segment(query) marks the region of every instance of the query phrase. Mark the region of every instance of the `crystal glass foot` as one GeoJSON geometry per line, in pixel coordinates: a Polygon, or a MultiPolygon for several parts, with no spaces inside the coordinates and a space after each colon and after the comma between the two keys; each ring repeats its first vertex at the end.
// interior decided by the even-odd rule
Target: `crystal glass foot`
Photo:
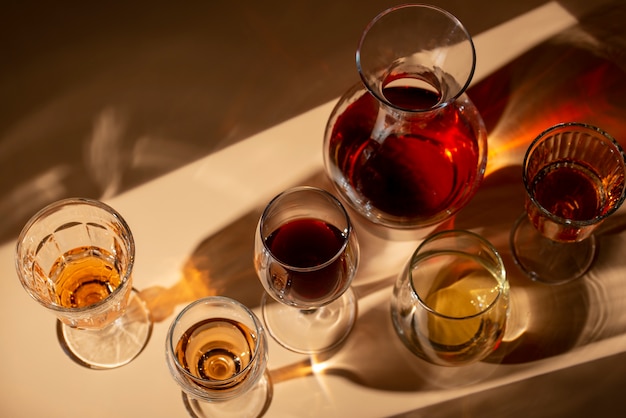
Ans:
{"type": "Polygon", "coordinates": [[[16,270],[21,283],[30,296],[55,315],[58,319],[57,332],[61,345],[70,358],[83,366],[96,369],[105,369],[119,367],[132,361],[143,349],[151,336],[152,324],[149,312],[143,302],[132,289],[132,271],[135,249],[132,233],[121,215],[108,205],[95,200],[75,198],[58,201],[44,208],[29,220],[19,236],[16,251],[16,270]]]}
{"type": "Polygon", "coordinates": [[[515,224],[511,232],[510,243],[515,261],[531,279],[550,284],[564,283],[580,277],[587,272],[596,256],[596,240],[592,233],[603,221],[620,207],[626,195],[624,154],[620,146],[610,135],[596,127],[580,123],[564,123],[552,127],[540,134],[529,146],[523,162],[523,180],[526,191],[525,207],[526,211],[515,224]]]}
{"type": "Polygon", "coordinates": [[[255,255],[254,262],[257,274],[267,293],[262,300],[262,311],[267,330],[278,343],[290,350],[302,353],[317,353],[333,349],[346,339],[356,320],[357,302],[350,285],[358,267],[359,249],[358,242],[347,212],[340,202],[329,193],[321,189],[310,187],[297,187],[286,191],[275,197],[266,207],[259,221],[255,237],[255,255]]]}
{"type": "Polygon", "coordinates": [[[326,126],[323,151],[325,171],[341,198],[358,213],[378,227],[401,230],[411,230],[439,224],[455,214],[470,201],[482,181],[487,159],[487,135],[484,123],[477,109],[465,93],[474,73],[476,54],[471,36],[458,19],[439,7],[421,4],[404,4],[383,11],[368,24],[361,36],[356,54],[356,65],[361,81],[349,89],[339,100],[332,112],[326,126]]]}
{"type": "Polygon", "coordinates": [[[191,416],[200,418],[207,417],[260,417],[268,410],[272,396],[272,385],[266,369],[267,359],[267,341],[260,321],[253,312],[237,301],[224,297],[215,296],[198,300],[185,307],[171,324],[166,339],[166,360],[172,376],[181,388],[184,405],[191,416]]]}
{"type": "Polygon", "coordinates": [[[509,286],[501,257],[492,245],[482,237],[467,231],[453,230],[440,232],[424,240],[415,251],[397,280],[393,290],[391,305],[391,315],[395,330],[403,343],[413,354],[435,365],[450,366],[461,366],[475,363],[489,356],[498,346],[503,337],[509,313],[509,286]]]}
{"type": "Polygon", "coordinates": [[[303,353],[320,353],[331,349],[339,345],[349,334],[356,320],[357,312],[357,301],[353,290],[349,287],[346,292],[337,299],[320,308],[295,310],[292,306],[278,302],[266,294],[262,298],[262,308],[263,318],[269,333],[279,339],[279,344],[292,351],[303,353]]]}

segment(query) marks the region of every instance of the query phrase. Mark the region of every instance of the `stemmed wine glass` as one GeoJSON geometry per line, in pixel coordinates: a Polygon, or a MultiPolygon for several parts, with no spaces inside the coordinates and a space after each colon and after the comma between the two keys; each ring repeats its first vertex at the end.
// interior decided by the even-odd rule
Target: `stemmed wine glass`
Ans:
{"type": "Polygon", "coordinates": [[[528,276],[534,280],[554,284],[567,282],[582,276],[591,266],[596,254],[596,241],[593,230],[620,207],[625,197],[625,157],[622,148],[609,134],[596,127],[584,123],[571,122],[556,125],[541,133],[529,146],[523,162],[523,180],[526,190],[525,213],[518,219],[512,230],[510,241],[515,261],[528,276]]]}
{"type": "Polygon", "coordinates": [[[188,412],[194,417],[258,417],[265,413],[270,404],[272,396],[272,385],[266,371],[267,357],[267,341],[260,321],[253,312],[236,300],[219,296],[211,296],[196,301],[190,304],[180,312],[170,326],[166,339],[166,360],[172,376],[182,389],[183,400],[188,412]]]}
{"type": "Polygon", "coordinates": [[[119,213],[109,206],[99,201],[81,198],[71,198],[52,203],[33,216],[24,227],[19,236],[16,249],[16,268],[19,279],[29,295],[57,316],[57,334],[64,351],[77,363],[93,369],[109,369],[127,364],[141,352],[150,338],[152,327],[149,311],[133,289],[131,275],[134,262],[135,248],[133,236],[128,225],[119,213]]]}
{"type": "Polygon", "coordinates": [[[276,196],[266,207],[259,221],[255,237],[255,252],[254,263],[259,278],[266,291],[262,301],[262,313],[268,331],[277,342],[286,348],[299,353],[318,353],[334,348],[347,337],[356,319],[357,303],[355,295],[350,286],[357,269],[359,257],[358,241],[346,210],[334,196],[322,189],[305,186],[290,189],[276,196]]]}

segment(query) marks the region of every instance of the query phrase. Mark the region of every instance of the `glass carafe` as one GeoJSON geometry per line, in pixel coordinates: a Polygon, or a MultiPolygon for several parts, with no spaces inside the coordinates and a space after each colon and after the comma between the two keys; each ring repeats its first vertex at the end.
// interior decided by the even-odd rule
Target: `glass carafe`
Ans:
{"type": "Polygon", "coordinates": [[[331,114],[325,131],[324,154],[326,171],[342,198],[356,211],[374,223],[391,228],[412,229],[441,223],[468,203],[482,180],[487,160],[487,133],[480,114],[465,93],[475,69],[475,50],[471,37],[459,20],[444,10],[428,5],[403,5],[383,11],[366,28],[360,40],[356,55],[357,68],[362,81],[353,87],[342,96],[331,114]]]}

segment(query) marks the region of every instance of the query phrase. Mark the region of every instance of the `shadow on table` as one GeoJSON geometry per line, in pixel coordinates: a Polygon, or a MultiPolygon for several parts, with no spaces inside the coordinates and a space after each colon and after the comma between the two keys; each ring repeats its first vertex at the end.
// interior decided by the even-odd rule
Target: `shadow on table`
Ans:
{"type": "MultiPolygon", "coordinates": [[[[475,229],[495,245],[504,259],[511,288],[511,316],[506,336],[500,348],[486,361],[462,368],[444,368],[431,365],[415,357],[401,343],[392,326],[389,310],[391,290],[398,272],[394,271],[375,281],[355,282],[353,286],[360,300],[361,313],[352,333],[344,345],[333,352],[308,358],[301,362],[271,371],[274,384],[315,373],[338,375],[362,386],[389,391],[433,390],[441,387],[464,386],[508,373],[502,365],[525,364],[562,354],[578,346],[620,334],[626,329],[626,318],[611,313],[623,308],[624,285],[611,278],[607,281],[603,273],[619,267],[621,258],[616,255],[619,247],[614,241],[623,239],[619,234],[626,226],[626,217],[617,215],[607,221],[600,232],[601,251],[593,270],[584,279],[560,286],[549,286],[534,282],[525,277],[511,259],[508,240],[509,230],[523,208],[524,192],[521,184],[519,166],[510,166],[490,174],[473,200],[449,223],[440,228],[475,229]],[[502,205],[494,205],[493,201],[501,201],[502,205]]],[[[254,233],[261,209],[250,212],[199,244],[184,266],[180,281],[170,288],[155,287],[144,290],[142,294],[148,302],[156,322],[168,319],[177,305],[184,304],[201,297],[218,294],[234,298],[251,307],[258,306],[263,290],[256,275],[252,261],[254,233]]],[[[368,268],[368,261],[386,245],[394,245],[380,240],[362,240],[362,268],[368,268]]],[[[302,183],[328,188],[328,184],[322,172],[302,183]]]]}
{"type": "MultiPolygon", "coordinates": [[[[568,30],[525,54],[472,88],[469,93],[483,115],[490,131],[490,148],[488,174],[474,199],[452,220],[438,228],[473,229],[492,242],[504,259],[511,288],[511,317],[503,343],[487,361],[461,368],[443,368],[430,365],[416,358],[403,346],[392,327],[388,305],[392,285],[399,270],[383,274],[375,280],[355,281],[353,285],[360,299],[361,312],[352,334],[343,346],[328,355],[314,357],[270,372],[275,383],[315,373],[338,375],[366,387],[390,391],[414,391],[466,385],[518,370],[520,366],[559,355],[586,344],[622,334],[626,331],[626,319],[622,313],[626,305],[626,286],[618,273],[625,263],[621,250],[625,245],[626,216],[619,212],[605,222],[599,230],[600,252],[592,269],[583,279],[559,286],[550,286],[533,282],[524,276],[514,263],[509,246],[509,232],[516,218],[522,214],[524,195],[519,164],[530,141],[544,129],[555,123],[574,120],[595,124],[610,132],[624,145],[626,140],[626,124],[623,119],[626,93],[624,55],[610,47],[617,42],[597,37],[607,34],[598,29],[609,20],[603,14],[568,30]]],[[[252,261],[254,232],[261,210],[257,208],[201,243],[190,256],[179,282],[169,289],[160,288],[146,289],[142,294],[148,301],[156,321],[165,320],[177,305],[205,296],[219,294],[235,298],[250,306],[258,306],[263,290],[256,276],[252,261]]],[[[361,241],[362,253],[360,271],[392,242],[382,239],[366,240],[361,241]]],[[[322,172],[302,184],[330,187],[322,172]]],[[[621,7],[614,16],[623,16],[625,7],[621,7]]]]}
{"type": "MultiPolygon", "coordinates": [[[[519,166],[510,166],[489,175],[480,190],[470,204],[443,228],[476,229],[496,246],[504,259],[511,288],[511,315],[506,335],[499,349],[483,362],[460,368],[445,368],[431,365],[415,357],[402,345],[391,323],[389,305],[391,291],[397,272],[377,281],[355,286],[361,305],[374,306],[362,310],[354,330],[344,345],[334,352],[272,371],[272,375],[276,383],[316,372],[341,376],[366,387],[390,391],[434,390],[439,388],[464,386],[513,372],[520,368],[507,366],[523,365],[560,355],[580,346],[621,334],[626,330],[626,317],[612,313],[623,310],[626,288],[619,275],[611,274],[613,270],[623,267],[621,259],[615,253],[620,247],[613,241],[625,238],[618,235],[626,226],[626,216],[617,215],[607,221],[599,232],[600,254],[588,275],[582,279],[563,285],[552,286],[530,281],[514,263],[509,247],[509,231],[515,220],[521,214],[524,198],[519,166]],[[373,305],[368,299],[373,295],[378,297],[373,305]],[[504,203],[500,205],[493,204],[497,199],[504,203]]],[[[376,251],[363,241],[362,246],[366,254],[376,251]]],[[[363,263],[367,263],[367,257],[362,257],[363,263]]]]}
{"type": "Polygon", "coordinates": [[[159,322],[169,319],[176,307],[204,297],[216,295],[226,296],[237,300],[249,307],[255,307],[260,303],[263,289],[256,275],[253,264],[254,232],[261,210],[250,212],[203,241],[198,245],[183,266],[180,279],[171,287],[156,286],[142,290],[140,294],[147,303],[154,321],[159,322]]]}

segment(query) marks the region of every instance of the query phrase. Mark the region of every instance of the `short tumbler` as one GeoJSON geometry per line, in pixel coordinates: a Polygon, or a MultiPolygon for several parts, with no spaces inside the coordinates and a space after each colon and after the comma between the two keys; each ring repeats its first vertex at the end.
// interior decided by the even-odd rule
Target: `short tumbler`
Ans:
{"type": "Polygon", "coordinates": [[[392,320],[397,334],[409,350],[419,357],[431,363],[444,366],[459,366],[482,360],[497,348],[502,339],[509,312],[509,287],[501,257],[491,244],[480,236],[468,231],[452,230],[437,233],[426,239],[416,250],[395,284],[391,305],[392,320]]]}

